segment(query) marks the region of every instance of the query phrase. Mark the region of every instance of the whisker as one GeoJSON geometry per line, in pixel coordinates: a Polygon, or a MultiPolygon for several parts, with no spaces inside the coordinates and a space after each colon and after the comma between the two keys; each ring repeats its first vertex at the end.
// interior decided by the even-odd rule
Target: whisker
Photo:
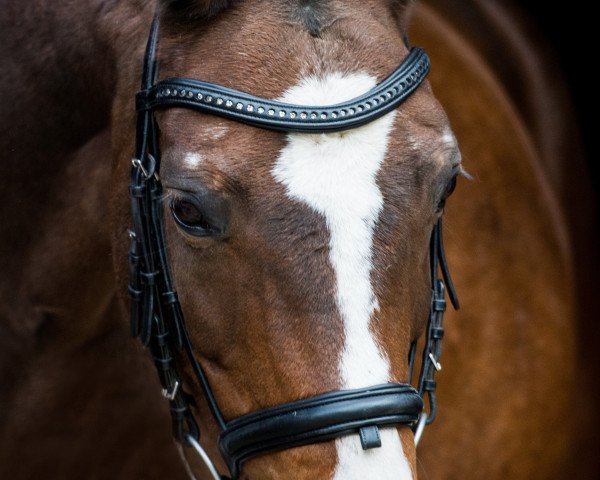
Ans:
{"type": "Polygon", "coordinates": [[[471,181],[475,179],[474,178],[470,173],[466,171],[462,165],[460,165],[458,171],[458,175],[466,179],[471,181]]]}

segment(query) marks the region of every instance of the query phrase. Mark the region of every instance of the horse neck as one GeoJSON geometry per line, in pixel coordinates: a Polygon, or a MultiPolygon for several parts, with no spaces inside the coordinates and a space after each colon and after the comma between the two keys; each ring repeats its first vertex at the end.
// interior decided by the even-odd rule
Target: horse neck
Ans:
{"type": "Polygon", "coordinates": [[[3,105],[2,127],[11,133],[10,138],[2,137],[2,142],[11,141],[10,147],[18,149],[23,146],[22,138],[35,138],[36,142],[29,142],[30,151],[45,151],[45,156],[72,151],[108,125],[110,110],[110,92],[115,80],[114,61],[107,36],[102,30],[101,19],[107,14],[108,8],[102,0],[90,0],[86,2],[69,2],[62,0],[48,3],[38,0],[31,2],[10,2],[7,7],[10,11],[0,19],[4,39],[0,47],[0,53],[4,61],[3,74],[0,80],[0,90],[15,101],[8,105],[3,105]]]}
{"type": "MultiPolygon", "coordinates": [[[[73,288],[81,284],[76,260],[53,269],[52,261],[96,254],[98,263],[105,261],[107,271],[100,264],[95,271],[86,273],[86,282],[92,284],[111,269],[109,233],[103,221],[107,202],[103,200],[109,190],[110,150],[111,141],[110,128],[112,96],[116,83],[117,53],[112,46],[121,24],[114,17],[128,12],[117,11],[128,6],[128,2],[113,2],[106,0],[91,0],[79,2],[34,0],[30,2],[6,2],[0,21],[3,40],[0,44],[0,55],[3,59],[3,71],[0,77],[0,93],[4,99],[0,119],[0,150],[3,154],[3,181],[0,186],[0,215],[5,233],[0,240],[0,264],[4,273],[0,283],[0,298],[5,299],[2,309],[5,318],[40,318],[31,325],[16,321],[12,328],[27,335],[46,317],[31,312],[40,310],[69,311],[73,288]],[[48,264],[47,276],[34,278],[45,258],[48,264]],[[15,287],[24,294],[15,295],[15,287]]],[[[103,295],[98,295],[96,301],[107,302],[103,295]]],[[[86,309],[96,307],[88,303],[86,309]]]]}

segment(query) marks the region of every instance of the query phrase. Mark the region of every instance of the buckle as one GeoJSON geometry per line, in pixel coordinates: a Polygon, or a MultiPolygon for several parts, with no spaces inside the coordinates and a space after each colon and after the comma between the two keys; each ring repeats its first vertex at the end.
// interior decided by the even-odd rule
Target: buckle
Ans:
{"type": "Polygon", "coordinates": [[[171,401],[173,401],[178,391],[180,385],[178,381],[175,381],[175,383],[173,387],[171,392],[166,388],[162,388],[162,396],[171,401]]]}

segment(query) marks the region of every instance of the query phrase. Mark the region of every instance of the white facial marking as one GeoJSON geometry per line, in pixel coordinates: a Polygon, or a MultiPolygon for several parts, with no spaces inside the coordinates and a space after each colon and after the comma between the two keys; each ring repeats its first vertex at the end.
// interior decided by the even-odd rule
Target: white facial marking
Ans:
{"type": "Polygon", "coordinates": [[[417,137],[410,135],[406,138],[407,147],[416,152],[422,151],[423,147],[423,141],[417,137]]]}
{"type": "MultiPolygon", "coordinates": [[[[385,383],[390,380],[390,365],[385,353],[379,347],[369,328],[370,319],[378,306],[371,283],[372,255],[374,228],[383,205],[383,198],[376,182],[377,175],[386,155],[388,140],[396,112],[392,112],[362,127],[344,132],[318,135],[300,134],[288,134],[287,141],[271,172],[276,180],[285,185],[289,196],[306,204],[325,217],[330,234],[329,257],[336,275],[336,301],[345,326],[345,343],[339,366],[343,388],[350,389],[385,383]]],[[[404,454],[397,429],[381,429],[382,447],[363,451],[357,434],[336,439],[338,459],[333,480],[401,480],[412,479],[411,469],[404,454]]],[[[331,74],[322,78],[308,77],[286,92],[281,100],[285,102],[308,105],[327,105],[342,102],[363,94],[376,84],[376,79],[366,74],[331,74]]]]}
{"type": "Polygon", "coordinates": [[[201,155],[197,153],[188,152],[185,157],[183,161],[184,165],[188,168],[193,169],[197,168],[201,163],[203,160],[201,155]]]}
{"type": "Polygon", "coordinates": [[[222,138],[227,134],[229,129],[227,127],[223,126],[214,126],[212,127],[208,127],[203,130],[203,134],[207,135],[207,137],[211,140],[218,140],[222,138]]]}
{"type": "Polygon", "coordinates": [[[456,138],[452,131],[450,129],[446,129],[442,137],[442,142],[449,147],[456,147],[457,143],[456,138]]]}

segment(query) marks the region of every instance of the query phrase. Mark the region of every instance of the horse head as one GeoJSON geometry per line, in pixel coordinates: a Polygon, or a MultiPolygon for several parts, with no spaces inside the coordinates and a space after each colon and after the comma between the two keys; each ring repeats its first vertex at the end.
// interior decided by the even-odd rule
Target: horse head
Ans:
{"type": "MultiPolygon", "coordinates": [[[[432,248],[439,249],[435,228],[461,171],[459,150],[446,116],[426,83],[419,82],[399,106],[355,127],[315,132],[262,129],[225,116],[171,104],[145,118],[159,156],[160,172],[144,164],[144,152],[136,158],[143,174],[160,181],[159,226],[149,226],[164,234],[164,258],[186,322],[183,333],[171,324],[168,334],[190,349],[197,365],[175,348],[170,349],[177,367],[177,386],[165,393],[191,406],[203,432],[202,443],[221,471],[226,471],[216,446],[221,428],[233,419],[306,399],[319,398],[331,392],[359,390],[382,384],[409,384],[411,347],[425,330],[432,311],[432,287],[436,289],[437,268],[432,269],[432,248]],[[198,367],[216,404],[204,401],[206,390],[198,380],[198,367]],[[210,413],[218,405],[217,421],[210,413]]],[[[156,80],[178,77],[197,79],[288,105],[326,106],[343,104],[374,90],[411,54],[403,36],[410,3],[388,0],[343,3],[302,0],[241,2],[164,0],[158,2],[156,41],[156,80]]],[[[411,425],[406,424],[334,436],[245,459],[240,478],[406,479],[415,477],[415,445],[411,425]]],[[[130,113],[115,109],[132,128],[119,134],[116,174],[124,181],[134,135],[130,113]]],[[[151,92],[159,104],[162,97],[207,102],[206,91],[165,87],[151,92]]],[[[211,105],[254,114],[262,106],[210,95],[211,105]]],[[[133,327],[158,352],[162,347],[152,324],[133,327]]],[[[142,245],[159,271],[161,243],[156,249],[142,245]]],[[[122,202],[115,222],[121,230],[129,216],[122,202]]],[[[309,110],[291,113],[315,120],[323,114],[309,110]]],[[[139,224],[155,221],[139,210],[139,224]]],[[[303,404],[294,404],[288,415],[299,415],[303,404]]],[[[267,108],[263,115],[277,118],[281,112],[267,108]]],[[[132,89],[122,104],[130,108],[132,89]]],[[[144,253],[135,249],[132,257],[144,259],[144,253]]],[[[134,228],[134,245],[142,234],[134,228]]],[[[142,280],[131,289],[140,293],[142,280]]],[[[148,322],[158,322],[155,311],[148,322]]]]}

